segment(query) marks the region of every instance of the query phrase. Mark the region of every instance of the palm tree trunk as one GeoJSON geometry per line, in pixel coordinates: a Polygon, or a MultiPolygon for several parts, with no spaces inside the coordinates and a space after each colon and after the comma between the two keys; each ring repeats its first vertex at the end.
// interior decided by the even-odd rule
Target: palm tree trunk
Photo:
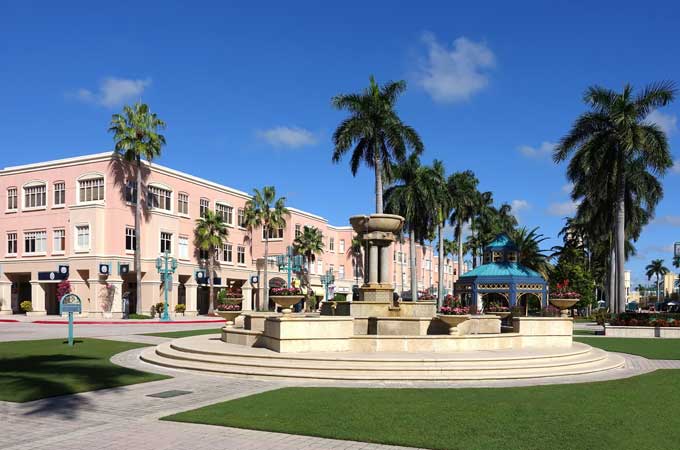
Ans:
{"type": "Polygon", "coordinates": [[[607,301],[610,313],[616,313],[618,309],[617,303],[615,302],[614,297],[616,277],[615,268],[616,254],[614,246],[612,246],[610,254],[609,269],[608,284],[607,301]]]}
{"type": "Polygon", "coordinates": [[[142,211],[141,198],[142,173],[141,162],[141,156],[137,154],[136,161],[136,193],[135,216],[134,222],[135,226],[135,243],[134,266],[136,281],[136,313],[141,313],[142,301],[142,290],[141,281],[142,277],[141,272],[141,215],[142,211]]]}
{"type": "Polygon", "coordinates": [[[657,298],[656,302],[659,303],[661,302],[660,295],[660,287],[659,278],[659,274],[656,274],[656,282],[657,298]]]}
{"type": "Polygon", "coordinates": [[[214,261],[215,257],[213,248],[209,250],[208,257],[208,270],[209,292],[209,303],[208,314],[210,315],[214,313],[214,268],[214,261]]]}
{"type": "Polygon", "coordinates": [[[412,301],[417,301],[418,297],[417,279],[416,256],[416,250],[415,241],[412,231],[409,235],[409,248],[410,256],[409,254],[410,278],[410,285],[412,301]]]}
{"type": "Polygon", "coordinates": [[[462,233],[462,229],[463,225],[461,221],[459,221],[456,231],[457,232],[458,250],[458,272],[457,277],[458,275],[459,279],[463,272],[463,250],[462,233]]]}
{"type": "Polygon", "coordinates": [[[444,273],[443,269],[444,259],[443,227],[443,223],[440,222],[438,226],[439,241],[438,256],[438,307],[441,307],[443,305],[444,295],[444,273]]]}
{"type": "Polygon", "coordinates": [[[383,213],[383,195],[382,172],[382,168],[380,163],[380,159],[376,152],[376,157],[374,158],[375,170],[375,183],[376,205],[376,213],[381,214],[383,213]]]}
{"type": "Polygon", "coordinates": [[[268,282],[268,245],[269,233],[268,226],[265,225],[265,250],[264,255],[265,261],[264,268],[263,273],[264,271],[264,280],[263,285],[264,289],[263,296],[263,310],[266,311],[269,309],[269,296],[268,289],[269,291],[268,282]]]}
{"type": "Polygon", "coordinates": [[[626,299],[624,274],[625,270],[625,178],[621,165],[617,193],[617,205],[616,228],[616,272],[617,277],[616,294],[615,298],[617,299],[618,312],[624,312],[626,299]]]}

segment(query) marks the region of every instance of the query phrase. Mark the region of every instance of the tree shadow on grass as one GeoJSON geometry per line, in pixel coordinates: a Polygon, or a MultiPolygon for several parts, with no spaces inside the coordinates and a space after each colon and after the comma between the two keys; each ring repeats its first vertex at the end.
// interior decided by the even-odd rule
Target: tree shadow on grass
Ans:
{"type": "Polygon", "coordinates": [[[18,356],[0,359],[0,400],[15,402],[27,402],[37,400],[28,407],[24,414],[29,415],[58,415],[68,419],[76,419],[79,411],[91,404],[90,400],[84,396],[72,395],[77,393],[121,386],[158,379],[154,374],[148,374],[112,364],[99,358],[87,356],[63,355],[18,356]]]}

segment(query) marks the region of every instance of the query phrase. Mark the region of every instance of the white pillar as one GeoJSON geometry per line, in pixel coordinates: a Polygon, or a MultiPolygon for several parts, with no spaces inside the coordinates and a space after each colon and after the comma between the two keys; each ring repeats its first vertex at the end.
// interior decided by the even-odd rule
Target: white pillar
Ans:
{"type": "Polygon", "coordinates": [[[184,284],[185,288],[185,297],[186,307],[185,316],[198,316],[197,303],[197,288],[198,286],[193,277],[184,284]]]}
{"type": "Polygon", "coordinates": [[[369,243],[369,284],[378,284],[378,270],[379,250],[377,246],[373,243],[369,243]]]}
{"type": "Polygon", "coordinates": [[[12,306],[12,302],[11,289],[12,283],[4,275],[0,274],[0,315],[9,315],[13,314],[12,306]]]}
{"type": "Polygon", "coordinates": [[[112,296],[112,300],[110,314],[112,318],[123,318],[123,312],[122,291],[123,279],[112,279],[107,282],[112,286],[110,294],[112,296]]]}
{"type": "Polygon", "coordinates": [[[250,311],[253,309],[252,300],[253,287],[251,283],[249,277],[241,288],[243,297],[242,307],[242,311],[250,311]]]}
{"type": "Polygon", "coordinates": [[[390,283],[389,278],[388,272],[389,266],[388,267],[389,261],[389,246],[381,246],[379,252],[380,250],[380,263],[379,261],[380,267],[379,282],[382,284],[386,284],[390,283]]]}
{"type": "Polygon", "coordinates": [[[33,312],[27,313],[27,316],[42,316],[46,315],[45,302],[45,293],[44,289],[39,281],[35,280],[30,280],[31,288],[31,299],[33,312]]]}

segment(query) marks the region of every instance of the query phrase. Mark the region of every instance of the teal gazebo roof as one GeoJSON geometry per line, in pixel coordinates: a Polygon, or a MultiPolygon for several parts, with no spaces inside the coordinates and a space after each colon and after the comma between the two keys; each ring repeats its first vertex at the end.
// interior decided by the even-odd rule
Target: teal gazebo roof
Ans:
{"type": "Polygon", "coordinates": [[[463,274],[460,278],[493,277],[535,277],[543,279],[539,273],[531,269],[525,267],[515,262],[497,262],[495,263],[487,263],[463,274]]]}
{"type": "Polygon", "coordinates": [[[510,238],[506,233],[502,233],[497,236],[489,245],[485,247],[485,250],[491,250],[496,251],[505,249],[508,250],[517,250],[517,246],[510,238]]]}

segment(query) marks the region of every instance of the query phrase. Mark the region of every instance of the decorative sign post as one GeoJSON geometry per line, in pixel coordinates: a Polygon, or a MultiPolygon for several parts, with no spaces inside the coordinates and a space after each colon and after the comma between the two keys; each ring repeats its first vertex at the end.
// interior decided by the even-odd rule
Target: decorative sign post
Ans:
{"type": "Polygon", "coordinates": [[[156,267],[162,279],[164,290],[164,304],[163,313],[160,319],[162,321],[171,321],[169,314],[168,292],[172,289],[173,275],[177,268],[177,260],[174,258],[169,256],[169,252],[166,250],[164,254],[156,259],[156,267]]]}
{"type": "Polygon", "coordinates": [[[333,271],[329,269],[324,275],[320,276],[321,283],[324,285],[325,291],[325,300],[329,302],[329,286],[334,283],[335,279],[333,273],[333,271]]]}
{"type": "Polygon", "coordinates": [[[73,313],[82,313],[82,303],[80,298],[75,294],[71,293],[67,293],[61,297],[59,304],[60,315],[64,313],[68,313],[68,345],[73,347],[73,324],[74,318],[73,313]]]}
{"type": "Polygon", "coordinates": [[[294,248],[288,245],[286,255],[277,255],[277,264],[279,271],[283,270],[287,270],[287,286],[291,288],[291,278],[292,272],[301,272],[305,264],[305,257],[300,255],[294,255],[294,248]]]}

